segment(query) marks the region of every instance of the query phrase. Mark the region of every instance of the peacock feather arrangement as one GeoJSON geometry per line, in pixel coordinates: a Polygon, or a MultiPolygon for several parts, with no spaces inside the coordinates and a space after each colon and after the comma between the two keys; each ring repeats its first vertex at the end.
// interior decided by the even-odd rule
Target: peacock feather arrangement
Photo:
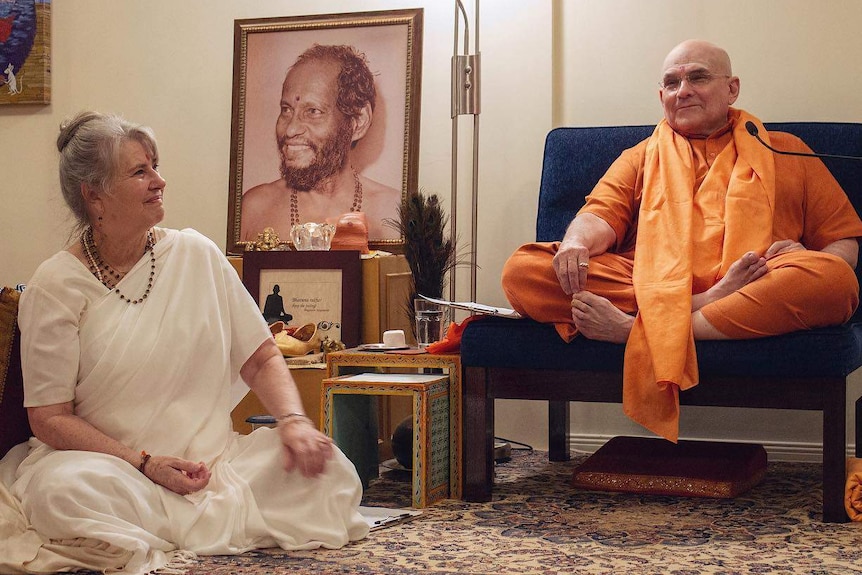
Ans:
{"type": "Polygon", "coordinates": [[[427,195],[420,191],[409,194],[405,202],[400,205],[398,219],[387,219],[385,223],[398,231],[400,236],[404,238],[404,254],[413,275],[413,292],[409,300],[408,307],[411,318],[413,313],[413,299],[417,293],[430,297],[441,298],[446,284],[446,273],[459,263],[455,244],[445,231],[449,221],[436,194],[427,195]]]}

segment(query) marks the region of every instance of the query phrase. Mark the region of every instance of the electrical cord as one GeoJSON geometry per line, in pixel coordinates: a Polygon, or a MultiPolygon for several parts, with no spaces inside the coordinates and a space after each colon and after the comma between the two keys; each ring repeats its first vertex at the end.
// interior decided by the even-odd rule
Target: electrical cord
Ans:
{"type": "Polygon", "coordinates": [[[493,440],[511,444],[513,450],[526,451],[531,452],[535,449],[528,444],[501,437],[495,437],[493,440]],[[514,447],[519,446],[521,447],[514,447]]]}

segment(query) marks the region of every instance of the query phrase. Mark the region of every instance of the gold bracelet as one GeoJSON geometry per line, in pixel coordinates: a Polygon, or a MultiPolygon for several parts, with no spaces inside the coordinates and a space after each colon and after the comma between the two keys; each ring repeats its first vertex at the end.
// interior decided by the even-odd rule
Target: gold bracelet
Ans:
{"type": "Polygon", "coordinates": [[[291,423],[295,421],[304,421],[308,423],[313,425],[312,420],[308,416],[303,413],[295,412],[290,413],[278,416],[276,418],[277,423],[283,424],[287,424],[291,423]]]}

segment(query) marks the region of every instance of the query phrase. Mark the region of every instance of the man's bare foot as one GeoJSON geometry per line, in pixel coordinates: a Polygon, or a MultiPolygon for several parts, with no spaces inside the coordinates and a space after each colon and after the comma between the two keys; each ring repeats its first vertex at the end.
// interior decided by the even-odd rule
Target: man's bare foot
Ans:
{"type": "Polygon", "coordinates": [[[706,292],[707,300],[704,304],[721,299],[737,291],[741,288],[764,275],[767,271],[766,258],[758,256],[755,252],[747,252],[730,266],[726,275],[706,292]]]}
{"type": "Polygon", "coordinates": [[[634,322],[634,317],[617,308],[607,299],[586,291],[582,291],[572,295],[572,315],[575,326],[582,335],[590,339],[618,343],[626,343],[634,322]]]}

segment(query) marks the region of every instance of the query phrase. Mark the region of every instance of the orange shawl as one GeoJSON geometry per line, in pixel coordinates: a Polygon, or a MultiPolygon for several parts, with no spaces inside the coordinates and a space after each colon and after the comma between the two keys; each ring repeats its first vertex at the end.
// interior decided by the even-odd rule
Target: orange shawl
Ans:
{"type": "Polygon", "coordinates": [[[678,439],[679,392],[698,384],[698,368],[691,323],[692,258],[720,257],[719,277],[723,276],[731,264],[749,250],[764,251],[772,241],[772,220],[775,193],[774,160],[771,153],[746,132],[745,123],[752,120],[762,133],[767,135],[760,121],[743,111],[731,109],[733,139],[718,156],[698,189],[694,191],[695,181],[694,157],[688,139],[674,132],[664,119],[659,123],[647,144],[644,169],[643,194],[639,211],[633,281],[639,311],[625,349],[623,407],[628,416],[651,431],[674,442],[678,439]],[[701,213],[711,225],[724,225],[723,241],[717,257],[697,252],[701,213]],[[723,198],[723,205],[709,205],[710,198],[723,198]]]}
{"type": "Polygon", "coordinates": [[[844,503],[847,514],[851,521],[858,522],[862,521],[862,459],[854,458],[847,458],[846,463],[846,472],[845,495],[844,503]]]}

